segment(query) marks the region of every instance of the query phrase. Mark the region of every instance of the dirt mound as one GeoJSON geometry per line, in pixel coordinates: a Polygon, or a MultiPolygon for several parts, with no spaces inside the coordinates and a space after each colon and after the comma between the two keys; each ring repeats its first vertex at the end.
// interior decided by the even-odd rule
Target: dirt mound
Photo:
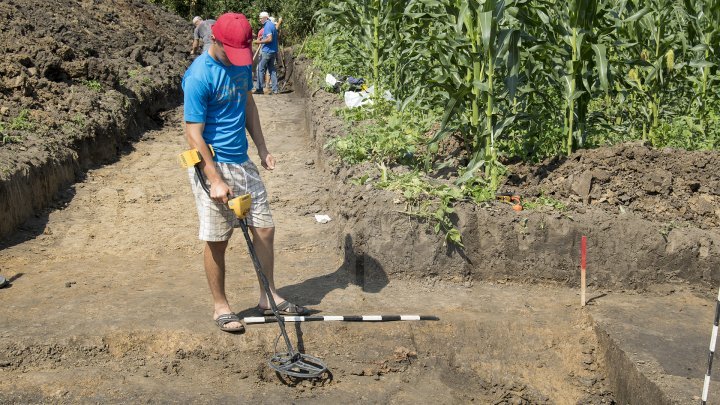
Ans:
{"type": "Polygon", "coordinates": [[[157,112],[179,103],[179,80],[189,61],[190,23],[157,7],[138,0],[100,1],[70,1],[10,0],[0,3],[0,43],[5,55],[0,65],[0,211],[7,213],[0,227],[0,236],[6,235],[19,223],[45,205],[59,188],[70,183],[86,168],[116,158],[125,141],[138,135],[142,129],[156,125],[153,118],[157,112]]]}
{"type": "Polygon", "coordinates": [[[641,143],[630,143],[612,147],[579,151],[568,158],[552,159],[538,166],[514,166],[507,185],[515,191],[528,196],[538,196],[543,195],[565,201],[576,206],[598,206],[609,212],[634,212],[642,217],[653,221],[666,222],[670,226],[684,224],[704,229],[717,228],[720,224],[720,156],[717,152],[692,152],[670,149],[653,149],[641,143]]]}

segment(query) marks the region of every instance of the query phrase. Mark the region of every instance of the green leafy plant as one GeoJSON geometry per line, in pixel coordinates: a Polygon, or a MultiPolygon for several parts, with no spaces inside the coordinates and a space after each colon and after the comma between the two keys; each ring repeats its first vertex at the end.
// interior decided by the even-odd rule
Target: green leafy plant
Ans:
{"type": "Polygon", "coordinates": [[[19,112],[19,114],[10,122],[9,127],[10,130],[30,130],[33,128],[33,124],[30,120],[29,115],[29,110],[24,109],[19,112]]]}
{"type": "Polygon", "coordinates": [[[5,130],[4,124],[0,122],[0,140],[2,144],[3,145],[11,143],[19,143],[22,141],[22,137],[15,135],[15,136],[7,134],[5,130]]]}
{"type": "Polygon", "coordinates": [[[567,210],[567,205],[557,199],[549,197],[542,194],[533,200],[526,200],[522,201],[523,208],[532,210],[541,207],[549,207],[559,211],[563,212],[567,210]]]}
{"type": "Polygon", "coordinates": [[[99,81],[95,80],[83,80],[82,83],[89,88],[94,91],[99,92],[103,89],[102,85],[99,81]]]}
{"type": "Polygon", "coordinates": [[[345,162],[355,164],[367,161],[378,163],[410,163],[414,162],[417,145],[421,143],[420,134],[413,130],[403,127],[398,119],[391,119],[385,124],[369,124],[354,131],[349,135],[332,139],[327,146],[333,148],[345,162]]]}
{"type": "Polygon", "coordinates": [[[417,171],[400,175],[387,175],[385,179],[378,182],[378,187],[387,189],[399,191],[406,203],[406,213],[415,216],[423,218],[431,222],[436,233],[441,233],[445,235],[445,240],[463,248],[462,236],[453,223],[451,217],[454,212],[453,204],[463,198],[463,194],[459,188],[453,185],[435,183],[421,177],[417,171]]]}
{"type": "Polygon", "coordinates": [[[81,127],[83,127],[85,124],[85,117],[83,114],[77,113],[76,113],[71,119],[72,122],[77,125],[81,127]]]}

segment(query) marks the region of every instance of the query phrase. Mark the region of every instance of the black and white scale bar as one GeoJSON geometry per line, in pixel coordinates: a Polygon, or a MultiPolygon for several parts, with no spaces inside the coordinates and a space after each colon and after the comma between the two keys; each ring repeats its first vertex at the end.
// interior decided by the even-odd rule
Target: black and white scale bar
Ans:
{"type": "Polygon", "coordinates": [[[720,319],[720,290],[718,296],[716,303],[716,308],[712,332],[711,340],[709,348],[708,365],[704,381],[701,402],[702,405],[706,404],[708,394],[714,351],[715,351],[720,319]]]}
{"type": "MultiPolygon", "coordinates": [[[[322,321],[357,322],[378,322],[401,321],[435,321],[440,319],[436,316],[422,315],[353,315],[349,316],[283,316],[284,322],[299,322],[322,321]]],[[[270,323],[278,321],[274,316],[267,316],[263,317],[246,317],[242,320],[247,324],[264,323],[270,323]]]]}

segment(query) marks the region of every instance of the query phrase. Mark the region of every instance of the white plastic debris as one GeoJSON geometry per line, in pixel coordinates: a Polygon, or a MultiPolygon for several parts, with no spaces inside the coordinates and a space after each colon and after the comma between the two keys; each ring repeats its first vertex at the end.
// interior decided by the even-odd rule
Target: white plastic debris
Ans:
{"type": "MultiPolygon", "coordinates": [[[[361,106],[366,104],[370,104],[373,102],[371,97],[374,93],[374,86],[370,86],[367,90],[358,92],[350,91],[345,91],[344,96],[345,103],[348,108],[353,108],[361,106]]],[[[391,93],[387,89],[383,94],[383,98],[389,101],[395,101],[391,93]]]]}
{"type": "Polygon", "coordinates": [[[344,94],[344,99],[345,103],[348,108],[353,108],[361,106],[373,102],[370,98],[370,94],[366,91],[357,92],[351,91],[346,91],[344,94]]]}
{"type": "Polygon", "coordinates": [[[329,72],[326,76],[325,80],[328,85],[332,87],[337,83],[337,79],[331,74],[329,72]]]}
{"type": "Polygon", "coordinates": [[[322,214],[315,214],[315,218],[317,222],[323,224],[327,223],[332,220],[331,219],[328,215],[322,214]]]}

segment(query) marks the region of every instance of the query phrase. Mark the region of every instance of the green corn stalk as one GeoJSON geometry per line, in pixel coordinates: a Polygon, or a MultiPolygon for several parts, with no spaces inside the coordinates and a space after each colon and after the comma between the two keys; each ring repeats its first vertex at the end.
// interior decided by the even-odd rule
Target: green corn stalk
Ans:
{"type": "Polygon", "coordinates": [[[482,79],[484,86],[474,86],[474,90],[479,92],[485,88],[485,129],[483,133],[485,140],[485,176],[491,179],[491,188],[496,188],[498,183],[497,172],[497,152],[495,149],[495,140],[493,130],[493,113],[495,105],[495,85],[494,87],[496,49],[495,45],[497,38],[497,24],[493,15],[496,5],[495,0],[489,0],[484,4],[483,11],[478,13],[478,19],[480,31],[482,39],[483,51],[482,70],[477,62],[474,73],[482,79]]]}
{"type": "Polygon", "coordinates": [[[533,143],[551,151],[560,150],[569,155],[577,147],[585,144],[588,109],[592,99],[599,96],[602,89],[606,98],[609,91],[610,71],[607,55],[607,43],[612,42],[613,28],[606,19],[608,1],[594,0],[572,0],[564,3],[551,0],[529,1],[520,11],[518,18],[529,37],[527,49],[522,56],[523,63],[528,81],[521,89],[528,108],[526,112],[529,117],[535,117],[538,121],[527,123],[531,128],[528,136],[535,136],[533,143]],[[560,125],[554,123],[552,117],[556,116],[558,111],[563,111],[560,125]],[[553,127],[562,127],[562,138],[557,140],[561,133],[553,127]],[[559,145],[550,147],[551,138],[559,145]],[[547,131],[552,133],[549,138],[547,131]]]}
{"type": "Polygon", "coordinates": [[[703,134],[708,136],[708,120],[709,110],[708,105],[712,95],[708,91],[711,86],[720,81],[720,77],[712,75],[712,69],[718,65],[718,58],[714,48],[720,41],[720,0],[699,0],[693,1],[685,0],[685,7],[688,13],[692,16],[689,28],[689,41],[694,45],[690,50],[693,58],[688,65],[698,74],[689,75],[687,79],[692,83],[696,96],[694,100],[700,118],[703,134]]]}
{"type": "Polygon", "coordinates": [[[440,1],[408,0],[400,20],[392,27],[395,31],[393,35],[397,58],[393,58],[392,82],[389,83],[391,91],[396,100],[398,110],[404,110],[411,102],[427,111],[436,108],[441,101],[437,93],[428,85],[433,79],[433,73],[439,64],[438,59],[434,51],[439,37],[446,36],[450,23],[444,7],[440,1]]]}
{"type": "Polygon", "coordinates": [[[522,45],[511,39],[508,54],[508,66],[514,66],[505,77],[505,85],[511,106],[509,106],[516,121],[507,136],[510,140],[509,151],[511,155],[526,160],[535,160],[554,155],[564,149],[563,124],[565,115],[557,112],[565,109],[560,84],[562,80],[558,74],[559,68],[551,69],[566,57],[562,48],[557,46],[560,18],[556,17],[555,1],[529,0],[517,0],[514,6],[507,7],[507,14],[516,20],[518,30],[515,34],[520,36],[522,45]]]}
{"type": "Polygon", "coordinates": [[[375,85],[374,97],[380,97],[383,93],[387,83],[391,82],[391,75],[385,72],[391,70],[389,66],[397,66],[398,51],[403,46],[398,35],[399,31],[396,26],[397,21],[402,18],[406,2],[399,0],[349,0],[331,2],[328,7],[317,11],[316,16],[326,23],[325,28],[330,33],[329,39],[332,44],[339,43],[346,52],[354,52],[357,56],[359,74],[367,72],[370,76],[370,82],[375,85]],[[353,32],[351,36],[345,35],[349,31],[353,32]]]}
{"type": "Polygon", "coordinates": [[[621,2],[619,12],[621,19],[619,34],[630,54],[626,58],[625,63],[637,75],[637,79],[632,78],[626,82],[629,88],[634,90],[643,104],[635,106],[644,117],[642,124],[643,139],[656,143],[656,131],[660,124],[660,113],[664,110],[663,98],[676,70],[674,51],[683,49],[686,45],[685,26],[688,22],[688,16],[683,4],[674,0],[629,0],[621,2]]]}
{"type": "Polygon", "coordinates": [[[517,82],[513,75],[519,70],[519,50],[520,33],[517,29],[508,27],[508,21],[505,17],[505,3],[488,0],[483,4],[483,11],[478,13],[478,18],[483,48],[483,54],[482,67],[479,72],[482,82],[473,86],[484,94],[485,106],[485,122],[483,136],[485,140],[485,174],[490,180],[490,188],[497,188],[499,181],[498,153],[496,143],[497,138],[507,126],[514,122],[518,111],[513,111],[515,91],[517,82]],[[507,103],[496,103],[498,92],[496,85],[496,68],[498,63],[503,65],[508,91],[509,99],[507,103]],[[502,23],[506,28],[498,27],[502,23]]]}
{"type": "MultiPolygon", "coordinates": [[[[461,132],[466,151],[472,158],[466,173],[469,178],[485,163],[484,145],[481,141],[480,109],[483,102],[480,90],[473,84],[482,82],[481,73],[481,54],[482,44],[476,21],[477,12],[481,9],[479,1],[473,0],[441,0],[444,15],[437,20],[438,29],[430,32],[431,37],[426,43],[431,55],[436,56],[438,63],[433,66],[431,83],[435,85],[447,100],[440,130],[430,142],[431,148],[451,132],[461,132]]],[[[417,0],[427,6],[435,0],[417,0]]]]}
{"type": "MultiPolygon", "coordinates": [[[[568,14],[559,25],[560,36],[569,49],[565,51],[569,58],[565,63],[562,81],[564,90],[565,112],[564,126],[566,137],[565,151],[568,155],[572,153],[576,146],[584,144],[585,136],[586,115],[588,106],[594,91],[593,85],[597,79],[602,89],[607,93],[609,89],[608,72],[608,65],[605,45],[601,43],[601,29],[605,29],[603,16],[598,12],[599,0],[572,0],[568,9],[568,14]],[[596,75],[592,70],[598,70],[596,75]]],[[[563,15],[563,5],[559,4],[561,8],[556,10],[559,15],[563,15]]]]}
{"type": "MultiPolygon", "coordinates": [[[[463,175],[456,180],[459,185],[473,178],[478,169],[484,167],[491,188],[498,187],[500,168],[496,140],[503,130],[515,120],[512,110],[495,101],[499,93],[497,74],[518,70],[519,62],[517,50],[520,35],[506,25],[505,12],[505,2],[466,0],[446,1],[447,15],[451,16],[451,23],[454,27],[450,35],[438,40],[435,46],[440,62],[436,70],[435,83],[445,91],[449,99],[440,130],[432,142],[439,141],[447,132],[458,129],[462,132],[471,158],[463,175]]],[[[516,87],[516,80],[511,83],[516,87]]]]}

